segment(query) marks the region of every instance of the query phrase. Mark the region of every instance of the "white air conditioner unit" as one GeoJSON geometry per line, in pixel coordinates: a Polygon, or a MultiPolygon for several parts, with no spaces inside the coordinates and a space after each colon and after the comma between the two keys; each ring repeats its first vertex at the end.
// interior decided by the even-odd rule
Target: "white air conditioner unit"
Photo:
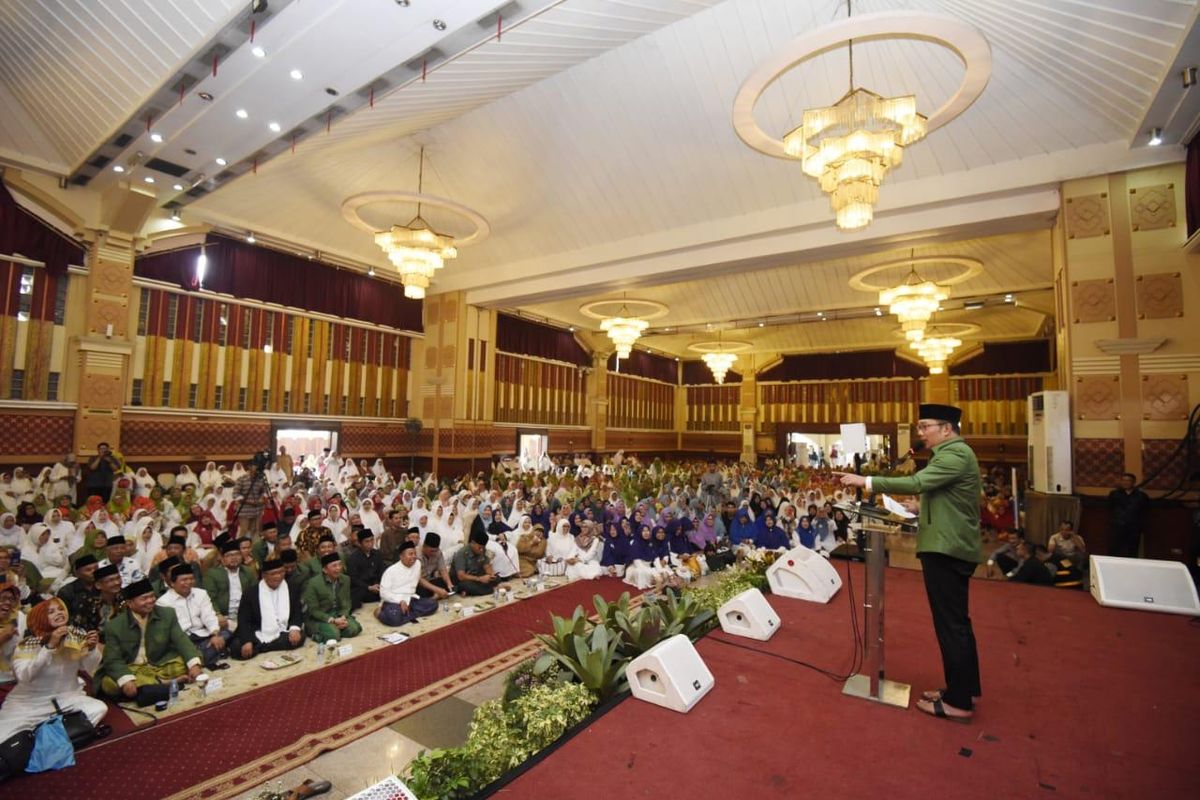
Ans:
{"type": "Polygon", "coordinates": [[[1048,494],[1071,494],[1073,490],[1071,421],[1069,393],[1065,391],[1044,391],[1029,395],[1027,402],[1028,442],[1028,462],[1029,482],[1035,491],[1048,494]]]}

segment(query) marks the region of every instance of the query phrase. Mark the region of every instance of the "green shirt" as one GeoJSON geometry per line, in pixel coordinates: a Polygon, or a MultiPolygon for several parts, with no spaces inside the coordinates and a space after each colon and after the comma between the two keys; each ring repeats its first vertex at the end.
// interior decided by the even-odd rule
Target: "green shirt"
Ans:
{"type": "MultiPolygon", "coordinates": [[[[173,609],[155,605],[148,616],[144,633],[146,662],[152,665],[158,665],[176,656],[181,657],[189,667],[200,661],[200,653],[182,629],[173,609]]],[[[143,630],[135,620],[132,612],[127,609],[107,622],[104,631],[105,647],[98,675],[110,677],[115,682],[124,676],[133,674],[130,665],[138,656],[143,641],[143,630]]]]}
{"type": "Polygon", "coordinates": [[[328,623],[330,619],[344,616],[350,618],[351,610],[350,579],[345,575],[339,575],[336,585],[331,584],[326,575],[322,574],[311,579],[306,583],[302,596],[307,621],[313,625],[328,623]]]}
{"type": "Polygon", "coordinates": [[[983,559],[980,530],[981,479],[977,459],[969,445],[959,436],[934,446],[932,458],[924,469],[910,476],[871,477],[871,489],[875,492],[921,495],[921,503],[916,551],[938,553],[979,564],[983,559]]]}

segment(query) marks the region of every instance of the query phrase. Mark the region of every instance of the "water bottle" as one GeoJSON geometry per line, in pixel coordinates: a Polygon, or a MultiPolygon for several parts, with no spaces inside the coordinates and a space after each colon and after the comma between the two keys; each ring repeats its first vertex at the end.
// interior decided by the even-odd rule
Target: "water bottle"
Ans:
{"type": "Polygon", "coordinates": [[[177,705],[179,692],[178,682],[176,679],[172,679],[169,686],[169,690],[168,707],[173,707],[177,705]]]}
{"type": "Polygon", "coordinates": [[[444,614],[449,614],[450,610],[450,605],[449,600],[444,600],[442,604],[442,610],[444,614]]]}
{"type": "Polygon", "coordinates": [[[325,664],[326,647],[324,642],[318,642],[316,650],[316,664],[321,665],[325,664]]]}

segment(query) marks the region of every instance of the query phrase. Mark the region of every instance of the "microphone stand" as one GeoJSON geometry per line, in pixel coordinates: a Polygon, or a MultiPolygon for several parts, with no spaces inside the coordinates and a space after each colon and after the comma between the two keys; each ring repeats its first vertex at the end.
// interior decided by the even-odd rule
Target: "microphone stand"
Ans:
{"type": "Polygon", "coordinates": [[[901,708],[908,708],[911,685],[886,679],[884,671],[884,617],[885,535],[892,530],[891,525],[916,529],[913,524],[879,506],[861,502],[861,489],[856,502],[835,504],[835,509],[841,509],[851,520],[858,519],[862,530],[866,533],[866,587],[863,603],[865,619],[863,642],[864,651],[863,671],[848,678],[843,687],[843,694],[901,708]]]}

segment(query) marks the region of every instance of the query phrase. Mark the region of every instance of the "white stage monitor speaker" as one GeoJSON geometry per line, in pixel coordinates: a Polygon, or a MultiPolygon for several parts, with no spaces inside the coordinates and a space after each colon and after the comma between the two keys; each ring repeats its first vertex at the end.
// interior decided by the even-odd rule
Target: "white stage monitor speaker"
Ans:
{"type": "Polygon", "coordinates": [[[813,550],[800,546],[780,555],[766,572],[772,593],[782,596],[827,604],[841,587],[842,581],[835,567],[825,558],[813,550]]]}
{"type": "Polygon", "coordinates": [[[1097,603],[1104,606],[1200,616],[1200,598],[1186,566],[1179,562],[1092,555],[1090,559],[1090,590],[1097,603]]]}
{"type": "Polygon", "coordinates": [[[633,697],[685,714],[712,689],[715,680],[688,637],[682,633],[661,642],[630,662],[626,669],[626,674],[633,697]]]}
{"type": "Polygon", "coordinates": [[[780,628],[781,620],[759,589],[751,588],[734,597],[719,608],[716,615],[724,633],[765,641],[770,639],[780,628]]]}

